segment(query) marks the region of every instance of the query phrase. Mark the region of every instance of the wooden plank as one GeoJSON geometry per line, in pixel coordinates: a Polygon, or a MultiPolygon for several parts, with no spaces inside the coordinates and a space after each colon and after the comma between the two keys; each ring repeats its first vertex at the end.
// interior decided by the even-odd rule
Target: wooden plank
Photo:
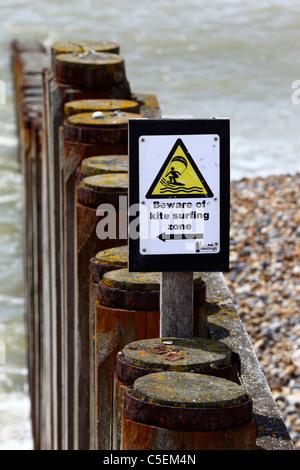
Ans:
{"type": "Polygon", "coordinates": [[[41,398],[42,375],[41,366],[42,362],[41,351],[41,331],[42,318],[39,271],[40,267],[40,254],[37,248],[40,232],[37,217],[40,189],[39,185],[40,181],[37,176],[39,172],[41,129],[41,116],[40,111],[42,104],[42,67],[48,64],[48,56],[45,50],[37,41],[25,40],[14,40],[11,45],[12,57],[12,65],[15,99],[15,108],[19,141],[19,155],[23,180],[23,211],[24,215],[23,224],[24,279],[24,290],[28,348],[27,356],[29,372],[29,385],[31,405],[31,414],[34,446],[35,450],[40,448],[42,430],[40,402],[41,398]]]}
{"type": "Polygon", "coordinates": [[[193,296],[193,272],[162,272],[161,277],[160,304],[161,317],[160,318],[160,336],[165,337],[172,336],[185,338],[193,336],[194,332],[194,319],[193,296]]]}

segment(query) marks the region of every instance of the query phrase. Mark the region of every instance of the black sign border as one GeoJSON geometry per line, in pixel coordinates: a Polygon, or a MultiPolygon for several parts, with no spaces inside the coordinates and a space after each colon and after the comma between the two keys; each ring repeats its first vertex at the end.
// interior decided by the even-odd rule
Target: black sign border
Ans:
{"type": "MultiPolygon", "coordinates": [[[[228,118],[190,119],[177,119],[173,118],[163,119],[136,119],[129,119],[128,153],[129,165],[128,208],[139,203],[139,137],[150,135],[169,135],[180,136],[198,134],[218,134],[220,139],[220,251],[216,253],[202,254],[187,253],[187,254],[144,255],[140,253],[140,238],[134,239],[128,236],[128,272],[182,272],[186,271],[195,272],[229,272],[229,241],[230,219],[230,122],[228,118]]],[[[130,213],[127,218],[129,224],[138,216],[130,213]]]]}

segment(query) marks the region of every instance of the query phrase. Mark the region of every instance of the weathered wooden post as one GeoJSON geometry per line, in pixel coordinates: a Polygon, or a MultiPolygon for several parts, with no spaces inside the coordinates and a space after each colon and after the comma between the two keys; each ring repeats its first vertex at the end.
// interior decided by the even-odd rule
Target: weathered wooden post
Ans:
{"type": "Polygon", "coordinates": [[[98,284],[106,273],[112,270],[126,268],[128,263],[128,245],[124,245],[98,252],[97,254],[90,259],[89,266],[90,279],[89,288],[89,311],[90,333],[90,449],[93,450],[98,448],[98,400],[97,396],[98,390],[98,384],[96,380],[96,366],[97,362],[96,347],[96,308],[98,292],[98,284]]]}
{"type": "Polygon", "coordinates": [[[127,173],[114,173],[91,176],[82,180],[78,185],[75,223],[76,243],[72,242],[70,235],[67,241],[67,249],[73,248],[73,257],[69,258],[68,268],[72,274],[68,279],[70,283],[68,311],[69,319],[67,340],[70,360],[74,357],[74,367],[70,367],[68,378],[70,390],[68,397],[70,404],[73,403],[73,412],[70,416],[70,427],[73,426],[75,447],[79,449],[88,449],[90,445],[90,381],[93,375],[90,369],[90,351],[92,326],[90,322],[89,307],[89,260],[98,252],[110,248],[127,244],[127,199],[128,177],[127,173]],[[71,292],[71,284],[73,278],[73,292],[71,292]]]}
{"type": "MultiPolygon", "coordinates": [[[[90,449],[97,449],[97,431],[98,427],[97,420],[96,397],[95,366],[95,306],[97,296],[98,282],[102,279],[103,274],[111,269],[119,269],[127,266],[128,254],[128,250],[127,246],[120,246],[101,251],[91,258],[89,262],[90,277],[89,298],[89,314],[90,336],[90,404],[89,408],[90,436],[90,449]]],[[[85,178],[92,176],[110,173],[125,173],[127,178],[128,168],[128,155],[101,155],[84,159],[76,171],[76,183],[77,185],[85,178]]]]}
{"type": "MultiPolygon", "coordinates": [[[[61,54],[55,55],[53,67],[56,79],[62,86],[78,88],[90,89],[90,98],[108,98],[131,99],[131,93],[130,86],[126,78],[125,63],[124,59],[118,54],[94,51],[85,51],[85,52],[61,54]]],[[[76,96],[76,99],[84,98],[84,96],[76,96]]]]}
{"type": "Polygon", "coordinates": [[[193,336],[194,332],[194,321],[193,298],[193,286],[192,282],[193,272],[180,272],[176,273],[172,272],[163,272],[161,276],[160,307],[161,314],[160,321],[160,337],[171,336],[186,338],[193,336]]]}
{"type": "MultiPolygon", "coordinates": [[[[97,296],[97,285],[105,272],[111,269],[116,269],[127,266],[127,246],[120,246],[100,252],[92,257],[89,263],[90,275],[89,302],[90,347],[90,415],[89,419],[90,423],[90,449],[95,449],[97,440],[97,423],[95,405],[95,395],[96,391],[95,374],[95,356],[94,351],[95,339],[95,303],[97,296]],[[116,264],[118,259],[120,264],[114,265],[112,261],[105,264],[106,254],[107,252],[107,258],[113,257],[116,264]],[[126,264],[124,265],[122,260],[126,256],[126,264]],[[116,255],[112,255],[112,250],[116,255]],[[105,253],[102,258],[101,253],[105,253]]],[[[126,173],[126,178],[128,171],[128,155],[104,155],[84,159],[81,164],[77,169],[77,185],[85,178],[92,176],[110,173],[126,173]]]]}
{"type": "Polygon", "coordinates": [[[39,110],[27,104],[23,109],[24,113],[20,128],[24,131],[23,136],[23,142],[25,150],[23,156],[23,162],[24,194],[25,192],[24,203],[24,233],[25,289],[28,351],[29,383],[31,402],[31,412],[33,428],[35,437],[34,442],[35,448],[39,447],[39,438],[41,431],[41,417],[40,402],[42,395],[42,382],[41,378],[42,358],[42,351],[41,334],[42,320],[40,300],[41,300],[40,293],[41,282],[39,266],[40,254],[38,248],[40,248],[38,211],[40,202],[36,198],[40,188],[37,179],[37,173],[39,173],[40,145],[40,141],[41,123],[39,110]]]}
{"type": "Polygon", "coordinates": [[[29,212],[31,215],[31,241],[32,245],[31,260],[31,265],[32,295],[31,316],[32,314],[34,329],[34,337],[31,338],[34,349],[31,362],[31,368],[34,372],[35,392],[34,408],[35,415],[38,419],[35,427],[36,447],[39,448],[39,436],[43,435],[42,416],[43,413],[40,406],[40,403],[45,394],[43,379],[43,367],[45,362],[43,346],[43,324],[44,326],[42,295],[43,284],[42,267],[42,236],[41,214],[42,210],[41,203],[41,196],[42,192],[41,181],[41,152],[42,130],[41,109],[36,106],[28,107],[28,113],[27,117],[31,116],[31,132],[32,136],[31,151],[31,156],[28,155],[31,174],[29,180],[31,183],[31,206],[29,212]]]}
{"type": "MultiPolygon", "coordinates": [[[[112,270],[104,275],[98,286],[98,301],[96,305],[96,323],[95,346],[96,368],[96,389],[98,401],[97,405],[98,409],[98,449],[105,449],[116,448],[118,440],[113,425],[114,420],[112,403],[113,395],[113,375],[115,370],[117,354],[128,342],[159,336],[159,327],[160,307],[159,303],[160,291],[160,273],[129,273],[126,268],[118,270],[112,270]]],[[[195,312],[199,307],[198,302],[202,302],[204,285],[199,274],[193,274],[193,286],[195,294],[195,312]]]]}

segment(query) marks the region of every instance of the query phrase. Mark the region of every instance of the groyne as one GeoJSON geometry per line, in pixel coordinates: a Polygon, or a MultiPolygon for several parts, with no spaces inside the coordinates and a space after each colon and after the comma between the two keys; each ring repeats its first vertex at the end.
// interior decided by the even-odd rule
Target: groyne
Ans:
{"type": "MultiPolygon", "coordinates": [[[[124,60],[116,49],[108,51],[106,42],[62,44],[58,54],[56,44],[48,53],[37,41],[15,41],[11,44],[20,148],[20,159],[24,181],[24,221],[25,287],[29,381],[34,449],[102,449],[125,450],[150,449],[201,450],[207,441],[215,449],[293,449],[293,444],[274,400],[222,273],[194,273],[195,319],[206,319],[205,333],[199,336],[205,345],[196,348],[200,357],[211,340],[228,347],[231,353],[228,367],[233,365],[233,359],[239,357],[238,383],[218,376],[222,368],[215,361],[212,346],[208,367],[195,371],[193,361],[185,377],[194,382],[200,375],[216,377],[210,381],[220,380],[222,393],[216,393],[213,403],[206,395],[190,416],[196,416],[197,427],[183,412],[184,420],[171,424],[173,401],[167,401],[167,411],[161,412],[165,403],[159,403],[158,421],[145,422],[128,408],[127,391],[123,398],[114,401],[115,372],[117,353],[133,342],[157,337],[156,319],[159,314],[159,278],[153,274],[135,277],[117,262],[113,266],[113,275],[108,272],[95,278],[95,269],[91,269],[91,260],[99,253],[126,245],[126,238],[103,241],[95,235],[99,216],[97,209],[100,203],[107,203],[116,211],[125,211],[125,221],[127,208],[117,205],[128,188],[125,173],[103,173],[103,167],[95,175],[80,179],[77,173],[84,160],[91,157],[122,155],[126,152],[128,120],[133,114],[122,109],[124,101],[135,102],[134,113],[141,118],[161,119],[161,112],[155,95],[133,92],[127,79],[124,60]],[[83,113],[69,114],[67,103],[80,101],[85,107],[83,113]],[[158,438],[147,442],[146,435],[150,429],[158,438]],[[121,425],[116,427],[114,418],[117,407],[121,425]],[[229,397],[234,385],[239,402],[229,397]],[[112,408],[107,418],[101,421],[102,413],[112,408]],[[104,436],[100,433],[105,423],[108,429],[104,436]],[[165,412],[170,419],[159,420],[165,412]],[[189,443],[187,437],[193,431],[193,439],[189,443]],[[244,419],[238,419],[241,407],[244,419]],[[182,433],[179,440],[174,430],[182,433]],[[224,402],[228,408],[223,414],[224,402]]],[[[182,369],[183,356],[175,346],[174,339],[162,338],[175,347],[171,351],[174,374],[182,369]]],[[[188,397],[182,408],[194,408],[193,398],[188,397]]],[[[181,394],[179,383],[175,386],[181,394]]]]}

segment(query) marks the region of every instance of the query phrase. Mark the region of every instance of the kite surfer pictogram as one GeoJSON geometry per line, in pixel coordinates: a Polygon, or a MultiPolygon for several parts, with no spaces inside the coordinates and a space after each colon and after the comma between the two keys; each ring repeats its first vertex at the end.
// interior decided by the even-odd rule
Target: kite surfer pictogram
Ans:
{"type": "Polygon", "coordinates": [[[177,140],[171,151],[157,175],[154,181],[146,195],[146,198],[155,198],[160,197],[164,198],[177,197],[199,197],[206,198],[213,197],[213,194],[200,171],[189,153],[181,139],[177,139],[177,140]]]}
{"type": "Polygon", "coordinates": [[[174,156],[171,160],[167,168],[165,177],[162,178],[161,181],[164,184],[173,184],[181,186],[185,186],[185,185],[181,178],[180,181],[177,181],[183,174],[186,169],[188,165],[188,164],[185,158],[179,155],[178,156],[174,156]],[[167,183],[166,178],[169,177],[169,181],[167,183]],[[182,166],[183,164],[183,168],[182,170],[182,166]],[[170,167],[170,171],[168,171],[169,169],[170,167]]]}
{"type": "MultiPolygon", "coordinates": [[[[171,167],[171,171],[168,172],[166,176],[169,176],[170,174],[170,182],[176,184],[177,184],[177,179],[180,175],[180,173],[173,168],[175,167],[171,167]]],[[[180,182],[179,184],[181,184],[180,182]]]]}

